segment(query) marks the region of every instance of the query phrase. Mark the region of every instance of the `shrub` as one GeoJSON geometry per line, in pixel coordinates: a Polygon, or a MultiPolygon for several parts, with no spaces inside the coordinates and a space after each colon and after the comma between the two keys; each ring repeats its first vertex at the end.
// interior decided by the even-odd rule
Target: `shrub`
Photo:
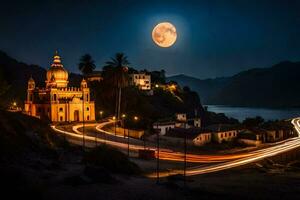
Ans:
{"type": "Polygon", "coordinates": [[[126,155],[119,151],[111,147],[104,145],[102,145],[95,148],[90,151],[85,153],[83,160],[84,164],[92,165],[104,168],[104,169],[113,173],[125,174],[129,175],[130,174],[139,174],[141,171],[139,167],[134,163],[129,160],[126,155]]]}

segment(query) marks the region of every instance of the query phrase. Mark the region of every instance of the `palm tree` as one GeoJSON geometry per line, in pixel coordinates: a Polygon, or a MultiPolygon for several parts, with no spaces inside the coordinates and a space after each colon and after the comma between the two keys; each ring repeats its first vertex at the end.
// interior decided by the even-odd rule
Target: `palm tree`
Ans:
{"type": "Polygon", "coordinates": [[[94,61],[91,56],[92,55],[86,54],[84,55],[80,58],[80,63],[78,65],[79,70],[81,71],[83,75],[86,75],[92,72],[93,72],[93,71],[96,67],[94,61]]]}
{"type": "Polygon", "coordinates": [[[115,91],[116,101],[115,113],[117,114],[117,118],[120,119],[121,97],[122,88],[126,87],[128,84],[128,65],[130,64],[126,56],[122,53],[116,53],[115,57],[111,58],[109,62],[108,60],[103,68],[103,78],[106,83],[114,88],[115,91]]]}

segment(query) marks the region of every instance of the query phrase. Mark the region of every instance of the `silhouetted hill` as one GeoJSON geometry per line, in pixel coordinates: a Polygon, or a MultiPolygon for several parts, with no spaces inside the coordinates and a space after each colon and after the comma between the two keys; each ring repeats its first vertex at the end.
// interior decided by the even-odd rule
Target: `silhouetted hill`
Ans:
{"type": "Polygon", "coordinates": [[[231,105],[235,106],[282,107],[300,107],[300,93],[298,92],[300,88],[299,80],[300,68],[300,62],[293,62],[285,61],[268,68],[256,68],[241,72],[231,77],[210,79],[203,80],[183,75],[169,77],[168,80],[172,80],[177,82],[181,85],[187,85],[200,94],[203,100],[204,104],[208,104],[231,105]]]}
{"type": "MultiPolygon", "coordinates": [[[[12,58],[5,53],[0,50],[0,67],[3,78],[7,81],[10,86],[9,92],[7,92],[4,100],[10,101],[14,100],[18,101],[23,102],[26,96],[27,82],[31,75],[35,81],[37,86],[41,87],[45,87],[46,69],[36,65],[29,65],[25,63],[20,62],[12,58]]],[[[79,86],[80,82],[82,78],[81,75],[71,73],[69,77],[70,85],[79,86]]],[[[49,66],[45,66],[48,68],[49,66]]]]}
{"type": "Polygon", "coordinates": [[[193,90],[198,92],[198,93],[201,97],[201,101],[205,104],[207,104],[208,100],[209,97],[214,95],[217,91],[221,90],[223,86],[227,84],[229,82],[230,78],[226,77],[211,79],[203,79],[203,80],[182,74],[178,75],[177,75],[170,77],[168,77],[167,80],[170,81],[172,80],[175,81],[182,86],[188,86],[193,90]]]}

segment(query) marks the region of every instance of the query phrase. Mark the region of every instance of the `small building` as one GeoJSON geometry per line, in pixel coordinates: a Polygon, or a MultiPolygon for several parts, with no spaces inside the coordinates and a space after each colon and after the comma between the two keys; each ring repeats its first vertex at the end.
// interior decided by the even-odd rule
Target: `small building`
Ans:
{"type": "Polygon", "coordinates": [[[169,131],[174,128],[175,128],[175,122],[171,121],[167,121],[169,122],[155,122],[153,125],[153,129],[159,133],[160,135],[164,135],[169,131]]]}
{"type": "Polygon", "coordinates": [[[238,138],[238,142],[246,145],[253,146],[258,146],[263,143],[265,142],[265,132],[263,132],[256,130],[243,130],[239,132],[238,138]]]}
{"type": "Polygon", "coordinates": [[[136,73],[128,75],[130,76],[130,84],[132,85],[136,85],[141,90],[151,90],[151,75],[149,75],[145,73],[136,73]]]}
{"type": "Polygon", "coordinates": [[[294,134],[293,133],[292,129],[277,129],[275,130],[265,130],[266,137],[266,141],[269,142],[276,142],[281,141],[290,137],[294,134]]]}
{"type": "Polygon", "coordinates": [[[189,127],[201,128],[201,119],[199,118],[190,118],[192,119],[188,119],[187,122],[189,127]]]}
{"type": "Polygon", "coordinates": [[[205,128],[208,128],[206,129],[212,131],[212,137],[213,141],[218,142],[216,143],[221,143],[225,141],[230,141],[234,139],[235,138],[237,138],[238,134],[238,130],[234,127],[230,125],[224,125],[226,124],[221,125],[222,124],[218,125],[213,125],[205,128]]]}
{"type": "Polygon", "coordinates": [[[243,130],[239,133],[238,140],[240,142],[248,145],[257,146],[263,143],[271,143],[281,141],[289,138],[293,136],[293,130],[292,128],[282,127],[280,128],[276,127],[279,129],[265,129],[261,128],[259,129],[243,130]]]}
{"type": "Polygon", "coordinates": [[[32,77],[28,80],[27,91],[27,97],[25,103],[25,108],[24,110],[25,114],[39,118],[48,120],[52,122],[58,122],[85,121],[91,121],[95,120],[95,108],[94,101],[91,100],[90,95],[90,89],[88,88],[87,81],[83,78],[79,87],[68,87],[68,74],[67,70],[62,65],[60,56],[56,53],[53,59],[51,66],[47,71],[46,78],[46,87],[42,88],[36,87],[35,81],[32,77]]]}
{"type": "Polygon", "coordinates": [[[102,73],[101,71],[93,71],[93,72],[86,75],[85,76],[87,80],[87,81],[91,82],[98,81],[96,82],[101,82],[103,80],[102,73]]]}
{"type": "Polygon", "coordinates": [[[186,136],[187,142],[189,144],[191,144],[197,146],[201,146],[205,144],[210,143],[212,139],[212,135],[210,131],[197,128],[190,128],[186,129],[182,128],[174,128],[167,132],[166,136],[170,137],[173,142],[177,142],[177,143],[181,141],[181,142],[185,141],[183,140],[186,136]]]}
{"type": "Polygon", "coordinates": [[[187,117],[186,113],[176,113],[175,116],[176,116],[176,120],[182,122],[186,122],[187,121],[187,117]]]}

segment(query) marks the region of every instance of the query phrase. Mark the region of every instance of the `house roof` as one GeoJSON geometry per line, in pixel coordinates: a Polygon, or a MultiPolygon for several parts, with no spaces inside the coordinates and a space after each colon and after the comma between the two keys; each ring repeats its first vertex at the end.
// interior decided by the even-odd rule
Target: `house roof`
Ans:
{"type": "Polygon", "coordinates": [[[210,131],[199,128],[191,128],[187,129],[181,128],[173,128],[175,129],[170,129],[166,134],[166,136],[169,136],[181,138],[187,137],[187,139],[193,139],[197,137],[198,135],[207,133],[211,133],[210,131]]]}
{"type": "Polygon", "coordinates": [[[214,124],[216,125],[211,125],[206,127],[206,129],[214,132],[220,132],[224,131],[237,130],[236,126],[229,124],[214,124]]]}
{"type": "Polygon", "coordinates": [[[175,125],[175,122],[173,121],[164,121],[162,122],[157,122],[153,123],[153,127],[157,126],[158,124],[158,126],[171,125],[175,125]]]}
{"type": "Polygon", "coordinates": [[[101,76],[102,75],[102,71],[93,71],[85,76],[90,77],[101,76]]]}

